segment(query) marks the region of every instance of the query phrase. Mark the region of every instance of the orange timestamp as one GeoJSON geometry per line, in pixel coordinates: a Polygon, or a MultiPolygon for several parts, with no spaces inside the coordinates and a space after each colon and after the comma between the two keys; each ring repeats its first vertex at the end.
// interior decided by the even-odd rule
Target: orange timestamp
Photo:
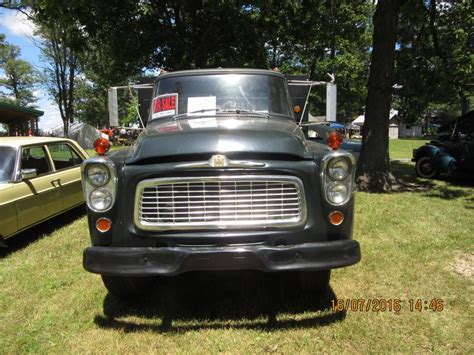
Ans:
{"type": "Polygon", "coordinates": [[[342,312],[343,311],[350,312],[348,311],[357,312],[391,312],[398,313],[403,310],[407,310],[411,312],[420,312],[425,311],[440,312],[444,310],[444,302],[442,298],[422,299],[408,299],[404,300],[395,298],[359,298],[357,299],[341,299],[331,300],[331,306],[334,311],[342,312]]]}

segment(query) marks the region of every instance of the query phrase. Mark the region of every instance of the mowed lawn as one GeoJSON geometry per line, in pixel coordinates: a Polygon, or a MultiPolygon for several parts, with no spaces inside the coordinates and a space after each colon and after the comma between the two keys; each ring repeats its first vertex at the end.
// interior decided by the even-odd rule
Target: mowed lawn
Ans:
{"type": "MultiPolygon", "coordinates": [[[[363,259],[358,265],[333,271],[330,292],[323,300],[301,294],[291,274],[277,281],[258,273],[246,273],[229,275],[194,273],[174,279],[164,279],[142,303],[124,304],[108,294],[98,276],[85,272],[82,267],[82,250],[89,245],[88,228],[83,209],[73,211],[20,235],[12,241],[10,249],[0,249],[0,353],[40,352],[45,353],[91,352],[132,353],[301,352],[433,352],[473,353],[474,225],[474,181],[462,178],[428,181],[415,179],[412,162],[393,163],[394,172],[410,183],[395,193],[383,194],[357,193],[354,236],[361,244],[363,259]],[[331,306],[336,297],[345,304],[346,300],[400,302],[400,312],[385,310],[375,307],[337,312],[331,306]],[[410,300],[421,300],[421,310],[410,309],[410,300]],[[437,311],[429,310],[429,304],[435,298],[440,306],[437,311]],[[173,320],[171,328],[162,326],[163,319],[173,320]],[[276,321],[271,322],[272,308],[276,310],[276,321]]],[[[399,141],[391,143],[392,159],[410,159],[412,148],[423,142],[399,141]]]]}
{"type": "Polygon", "coordinates": [[[430,140],[414,139],[389,139],[390,154],[390,158],[396,160],[400,159],[403,160],[407,160],[412,158],[412,150],[418,148],[428,142],[430,140]]]}

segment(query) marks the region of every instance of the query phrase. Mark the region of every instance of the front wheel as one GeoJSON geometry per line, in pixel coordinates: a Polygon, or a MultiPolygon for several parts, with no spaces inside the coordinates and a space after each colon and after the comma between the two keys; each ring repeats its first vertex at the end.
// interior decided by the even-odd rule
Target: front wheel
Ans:
{"type": "Polygon", "coordinates": [[[440,174],[439,173],[433,165],[432,163],[432,159],[431,158],[427,156],[423,156],[416,161],[415,167],[416,173],[419,177],[424,178],[429,178],[431,179],[436,177],[440,174]]]}
{"type": "Polygon", "coordinates": [[[299,279],[303,292],[318,294],[322,296],[328,291],[329,285],[330,280],[331,270],[323,270],[321,271],[303,271],[299,272],[299,279]]]}
{"type": "Polygon", "coordinates": [[[155,278],[151,277],[132,277],[114,276],[110,276],[102,275],[102,279],[105,286],[110,293],[119,298],[125,300],[130,300],[130,297],[139,297],[145,295],[153,286],[155,282],[155,278]]]}

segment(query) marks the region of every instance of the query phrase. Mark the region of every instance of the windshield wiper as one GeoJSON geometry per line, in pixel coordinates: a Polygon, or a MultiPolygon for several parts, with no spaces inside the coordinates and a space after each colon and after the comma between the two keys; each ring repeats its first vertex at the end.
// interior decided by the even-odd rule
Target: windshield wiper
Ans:
{"type": "Polygon", "coordinates": [[[271,116],[267,113],[260,112],[251,110],[233,109],[231,110],[224,110],[220,112],[229,113],[246,114],[246,115],[263,117],[269,119],[270,117],[271,116]]]}
{"type": "Polygon", "coordinates": [[[207,115],[195,115],[197,114],[209,112],[213,112],[223,114],[221,113],[227,114],[231,113],[248,115],[249,116],[254,116],[263,117],[269,119],[270,117],[269,113],[265,113],[249,110],[236,109],[228,110],[224,110],[217,108],[215,109],[204,109],[185,113],[179,114],[173,117],[172,119],[174,120],[178,120],[185,117],[188,118],[200,118],[207,117],[207,115]]]}

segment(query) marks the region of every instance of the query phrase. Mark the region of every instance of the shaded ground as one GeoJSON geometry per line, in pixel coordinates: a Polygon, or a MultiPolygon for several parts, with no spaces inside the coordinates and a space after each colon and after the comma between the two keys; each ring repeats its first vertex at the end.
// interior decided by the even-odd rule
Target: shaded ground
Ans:
{"type": "Polygon", "coordinates": [[[236,328],[247,329],[257,329],[266,328],[270,329],[301,328],[328,325],[345,317],[346,312],[331,312],[331,306],[336,297],[331,288],[327,294],[316,297],[301,290],[297,281],[297,273],[289,273],[282,275],[272,275],[249,271],[248,272],[195,272],[184,274],[174,278],[160,278],[148,296],[136,302],[124,302],[109,294],[103,300],[103,315],[96,315],[94,321],[100,328],[110,328],[131,331],[148,330],[162,332],[170,331],[174,332],[205,329],[218,329],[232,325],[236,321],[247,320],[238,324],[236,328]],[[317,312],[326,310],[330,311],[302,320],[278,320],[278,314],[300,314],[306,312],[317,312]],[[162,319],[161,324],[154,322],[145,324],[122,320],[122,317],[136,316],[151,320],[162,319]],[[179,323],[173,326],[173,321],[179,323]]]}

